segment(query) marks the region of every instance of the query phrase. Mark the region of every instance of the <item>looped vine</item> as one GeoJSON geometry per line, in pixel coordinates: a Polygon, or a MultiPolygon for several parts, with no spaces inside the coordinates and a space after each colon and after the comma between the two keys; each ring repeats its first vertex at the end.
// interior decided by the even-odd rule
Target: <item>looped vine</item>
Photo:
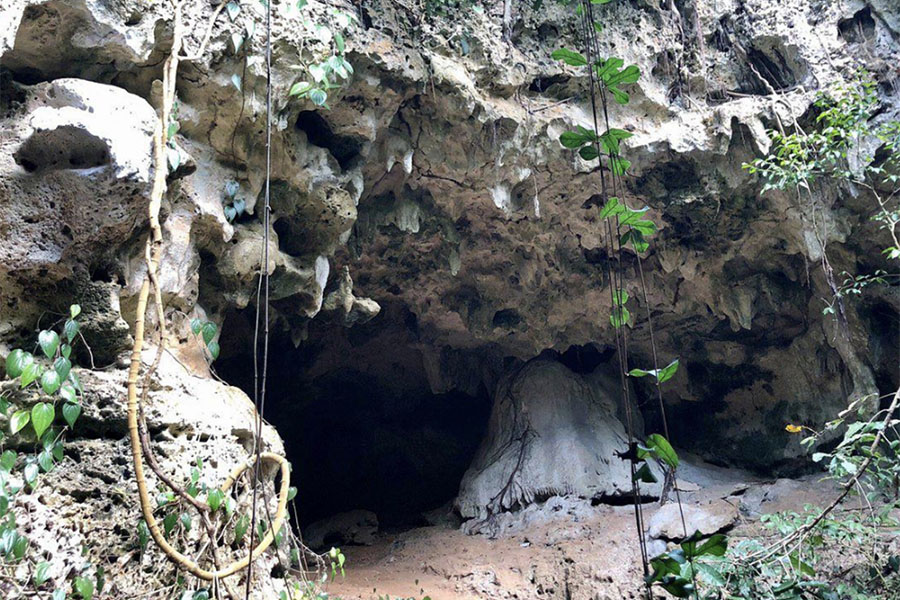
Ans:
{"type": "MultiPolygon", "coordinates": [[[[170,53],[164,64],[163,70],[161,114],[154,135],[154,176],[148,210],[150,232],[145,249],[146,274],[139,293],[135,317],[134,341],[127,384],[128,427],[134,468],[141,510],[150,536],[171,561],[200,579],[216,582],[249,567],[275,540],[286,519],[290,477],[290,465],[282,455],[261,451],[259,439],[255,440],[255,454],[236,467],[218,489],[224,495],[251,466],[255,471],[253,480],[254,502],[260,461],[272,462],[280,468],[281,480],[276,511],[268,531],[254,547],[252,526],[250,549],[244,557],[224,566],[217,564],[215,530],[209,517],[217,511],[218,503],[208,498],[206,502],[199,501],[169,478],[155,460],[144,420],[143,410],[153,376],[157,369],[166,346],[166,324],[157,272],[165,244],[159,219],[161,203],[166,190],[167,166],[166,150],[169,134],[167,126],[175,98],[175,85],[179,61],[199,58],[206,47],[217,17],[226,5],[222,3],[213,14],[205,37],[197,53],[182,56],[183,42],[182,2],[173,0],[173,41],[170,53]],[[144,459],[159,479],[198,511],[209,535],[214,569],[203,568],[198,561],[183,554],[167,540],[155,516],[144,469],[144,459]],[[157,317],[158,341],[154,359],[141,378],[140,391],[138,383],[141,369],[146,313],[151,294],[157,317]]],[[[220,493],[215,493],[214,497],[221,499],[220,493]]],[[[261,430],[257,427],[257,438],[261,430]]]]}

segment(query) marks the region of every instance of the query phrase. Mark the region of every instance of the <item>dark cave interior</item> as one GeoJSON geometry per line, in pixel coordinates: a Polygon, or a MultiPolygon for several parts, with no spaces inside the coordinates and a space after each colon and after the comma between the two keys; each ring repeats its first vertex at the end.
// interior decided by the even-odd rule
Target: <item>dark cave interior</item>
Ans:
{"type": "MultiPolygon", "coordinates": [[[[287,334],[274,330],[270,342],[265,419],[278,430],[293,468],[292,484],[298,487],[297,504],[300,526],[356,508],[375,512],[381,529],[406,528],[427,524],[423,513],[443,506],[456,497],[461,479],[484,435],[492,403],[484,385],[475,396],[457,391],[440,394],[430,392],[420,354],[412,347],[411,333],[402,320],[376,318],[370,323],[348,329],[335,322],[311,322],[309,338],[296,349],[287,334]]],[[[230,383],[253,395],[253,357],[245,349],[224,350],[215,366],[218,374],[230,383]]],[[[225,327],[247,328],[252,321],[252,309],[227,316],[225,327]]]]}

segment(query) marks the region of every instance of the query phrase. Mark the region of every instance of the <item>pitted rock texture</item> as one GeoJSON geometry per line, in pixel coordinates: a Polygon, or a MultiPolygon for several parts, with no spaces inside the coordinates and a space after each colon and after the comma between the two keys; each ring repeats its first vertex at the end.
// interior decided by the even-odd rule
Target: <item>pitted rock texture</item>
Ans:
{"type": "MultiPolygon", "coordinates": [[[[17,495],[13,506],[21,532],[28,536],[31,555],[52,562],[49,577],[58,588],[69,589],[68,576],[89,564],[105,569],[106,586],[103,593],[115,598],[160,597],[158,590],[171,584],[167,560],[152,542],[141,552],[137,535],[140,517],[126,422],[124,370],[100,371],[78,370],[85,392],[81,402],[83,412],[65,438],[65,457],[52,471],[41,476],[39,488],[34,493],[17,495]]],[[[198,458],[202,461],[201,482],[209,486],[218,486],[236,466],[250,457],[256,414],[252,403],[242,391],[203,377],[192,376],[170,356],[164,354],[155,387],[150,391],[145,413],[156,456],[162,469],[176,482],[187,483],[198,458]]],[[[258,597],[276,596],[280,579],[267,576],[277,560],[269,553],[258,562],[253,588],[258,597]]],[[[29,453],[36,443],[30,428],[7,440],[7,448],[29,453]]],[[[17,390],[7,382],[2,389],[17,405],[27,407],[37,400],[36,394],[17,390]]],[[[273,428],[267,425],[263,429],[263,449],[283,453],[282,442],[273,428]]],[[[145,468],[152,497],[156,497],[157,480],[149,468],[145,468]]],[[[218,550],[221,561],[238,557],[227,545],[218,550]]],[[[0,586],[12,598],[31,597],[0,586]]],[[[269,510],[274,510],[274,493],[269,486],[269,510]]],[[[152,348],[145,356],[145,365],[152,361],[152,348]]],[[[22,485],[17,473],[11,485],[22,485]]]]}
{"type": "MultiPolygon", "coordinates": [[[[577,18],[557,3],[512,3],[508,17],[499,1],[444,17],[428,16],[416,2],[365,0],[351,3],[311,1],[304,14],[277,2],[273,31],[272,219],[267,269],[272,275],[273,331],[304,350],[346,344],[347,338],[309,340],[311,325],[333,291],[340,307],[351,297],[390,307],[367,323],[406,331],[400,360],[373,357],[369,364],[421,363],[433,392],[496,389],[496,381],[540,353],[590,347],[615,366],[604,243],[596,208],[583,205],[598,190],[594,167],[558,145],[560,132],[592,121],[585,74],[548,58],[557,46],[579,47],[577,18]],[[303,20],[328,22],[335,7],[357,14],[359,23],[345,34],[354,75],[344,87],[330,91],[328,112],[287,95],[309,54],[324,50],[303,20]],[[346,289],[345,266],[354,285],[346,289]]],[[[661,361],[681,358],[682,367],[665,392],[674,443],[721,462],[765,469],[790,468],[805,451],[783,428],[788,422],[820,425],[853,399],[898,385],[897,287],[881,288],[846,304],[846,328],[821,312],[832,291],[820,263],[826,245],[835,273],[859,274],[886,267],[884,233],[869,219],[874,203],[860,190],[825,189],[806,204],[787,193],[768,193],[740,166],[770,148],[765,130],[780,123],[809,125],[814,94],[844,80],[864,63],[879,83],[884,120],[897,115],[896,66],[900,23],[892,1],[728,0],[706,3],[622,1],[603,7],[602,51],[640,66],[643,75],[627,107],[612,106],[611,123],[634,133],[624,153],[633,164],[621,195],[632,207],[646,205],[661,227],[641,265],[649,290],[645,300],[634,255],[622,258],[635,322],[628,332],[632,366],[652,366],[646,313],[652,313],[661,361]]],[[[118,303],[106,299],[94,308],[118,326],[131,319],[142,274],[150,119],[112,132],[128,139],[123,148],[89,108],[127,103],[141,116],[158,103],[161,64],[172,38],[168,4],[130,0],[12,1],[1,6],[0,57],[3,107],[0,129],[0,235],[16,242],[0,250],[0,349],[28,338],[44,309],[62,312],[81,287],[98,282],[118,290],[118,303]],[[77,84],[105,92],[86,108],[68,97],[51,119],[36,114],[45,91],[77,84]]],[[[208,364],[188,325],[194,317],[219,323],[224,360],[247,361],[256,272],[263,261],[264,78],[262,6],[249,1],[234,20],[221,15],[203,57],[183,62],[178,82],[178,146],[197,168],[173,174],[163,209],[167,250],[160,273],[174,350],[193,371],[205,374],[208,364]],[[235,181],[247,211],[229,223],[224,211],[226,183],[235,181]],[[236,54],[230,37],[252,26],[256,31],[236,54]]],[[[214,6],[200,1],[186,6],[187,51],[200,47],[214,6]]],[[[639,381],[635,390],[650,430],[662,430],[651,389],[639,381]]],[[[344,321],[373,314],[375,306],[352,303],[344,321]]],[[[114,335],[105,353],[109,363],[125,344],[114,335]]],[[[597,442],[584,440],[582,451],[593,454],[597,442]]]]}

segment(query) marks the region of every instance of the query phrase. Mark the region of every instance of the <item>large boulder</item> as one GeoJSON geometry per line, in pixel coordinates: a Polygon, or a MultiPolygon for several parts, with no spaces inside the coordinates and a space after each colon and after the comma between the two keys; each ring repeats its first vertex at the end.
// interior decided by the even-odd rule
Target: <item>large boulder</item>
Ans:
{"type": "MultiPolygon", "coordinates": [[[[617,404],[594,378],[589,379],[552,360],[537,359],[529,362],[501,382],[497,389],[487,434],[471,466],[462,479],[457,504],[462,516],[482,520],[504,511],[520,508],[555,495],[573,495],[594,499],[621,497],[632,493],[629,464],[615,455],[627,449],[627,430],[617,416],[617,404]]],[[[659,495],[659,483],[642,489],[642,494],[649,496],[659,495]]]]}

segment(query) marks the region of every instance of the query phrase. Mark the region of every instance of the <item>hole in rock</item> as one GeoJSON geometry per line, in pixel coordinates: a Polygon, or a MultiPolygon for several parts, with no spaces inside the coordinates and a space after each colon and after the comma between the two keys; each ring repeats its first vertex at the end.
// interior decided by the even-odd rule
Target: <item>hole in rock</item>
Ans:
{"type": "Polygon", "coordinates": [[[875,22],[872,16],[870,8],[867,6],[854,14],[851,18],[843,19],[838,22],[839,34],[842,39],[849,43],[857,43],[866,42],[874,39],[875,35],[875,22]]]}
{"type": "Polygon", "coordinates": [[[802,82],[807,76],[809,70],[807,64],[800,55],[798,49],[793,46],[787,46],[779,39],[766,37],[757,40],[746,50],[747,66],[741,77],[742,82],[739,91],[750,94],[765,95],[770,94],[772,89],[777,92],[791,89],[802,82]]]}
{"type": "Polygon", "coordinates": [[[326,149],[331,153],[343,169],[347,169],[362,150],[362,142],[350,136],[335,134],[330,124],[316,111],[301,111],[297,117],[296,127],[306,133],[308,141],[315,146],[326,149]]]}
{"type": "MultiPolygon", "coordinates": [[[[300,525],[308,532],[308,526],[323,519],[338,525],[323,538],[307,542],[324,546],[359,543],[341,535],[339,523],[351,512],[370,511],[377,516],[378,531],[395,531],[429,524],[426,513],[445,507],[458,493],[460,482],[484,435],[492,403],[484,385],[466,386],[465,390],[444,386],[440,393],[433,393],[426,370],[426,363],[417,345],[416,325],[407,310],[388,306],[371,322],[346,329],[336,318],[321,316],[309,323],[309,338],[296,348],[289,334],[273,327],[270,345],[265,419],[278,429],[293,467],[292,484],[298,488],[297,503],[300,525]]],[[[228,314],[222,329],[232,332],[230,346],[223,335],[222,355],[215,365],[220,376],[253,396],[253,369],[251,348],[253,308],[228,314]]]]}
{"type": "Polygon", "coordinates": [[[62,126],[54,129],[35,132],[14,154],[14,161],[30,172],[43,169],[85,169],[104,165],[110,162],[109,149],[103,140],[82,129],[71,126],[62,126]]]}

